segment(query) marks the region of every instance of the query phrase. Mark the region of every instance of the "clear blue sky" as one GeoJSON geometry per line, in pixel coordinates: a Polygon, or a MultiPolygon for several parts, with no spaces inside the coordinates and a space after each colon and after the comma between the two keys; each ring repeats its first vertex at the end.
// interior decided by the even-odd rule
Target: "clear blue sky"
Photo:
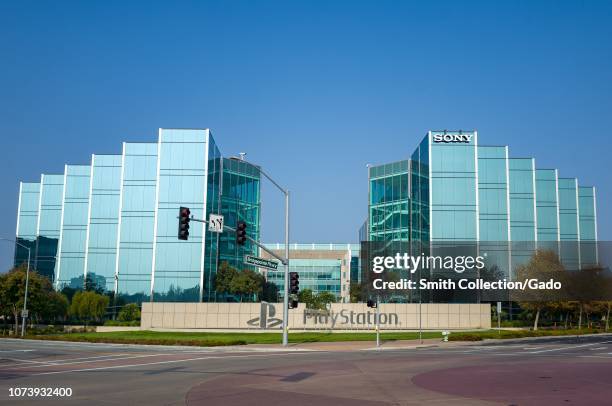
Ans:
{"type": "MultiPolygon", "coordinates": [[[[410,2],[406,1],[204,2],[53,2],[1,1],[0,6],[0,155],[1,165],[0,236],[14,236],[19,180],[37,181],[41,172],[61,173],[64,163],[89,163],[90,153],[120,153],[121,141],[156,141],[158,127],[211,127],[224,155],[247,152],[249,160],[262,165],[293,191],[293,242],[355,242],[367,209],[366,164],[406,159],[428,129],[478,129],[481,143],[509,145],[512,157],[535,156],[537,167],[558,167],[562,176],[578,176],[582,184],[598,186],[600,238],[610,240],[612,189],[609,164],[612,145],[612,1],[410,2]]],[[[270,242],[282,239],[281,198],[268,187],[264,195],[263,238],[270,242]]],[[[0,266],[5,270],[11,261],[12,247],[0,246],[0,266]]]]}

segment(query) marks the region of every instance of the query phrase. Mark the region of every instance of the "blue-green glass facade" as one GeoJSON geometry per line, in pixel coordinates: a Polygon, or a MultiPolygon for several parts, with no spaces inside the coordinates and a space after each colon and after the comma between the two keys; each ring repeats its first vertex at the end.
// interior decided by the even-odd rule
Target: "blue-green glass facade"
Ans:
{"type": "Polygon", "coordinates": [[[430,140],[429,136],[422,140],[413,153],[409,162],[410,166],[410,228],[409,233],[410,241],[421,243],[429,243],[430,239],[430,174],[429,163],[430,140]]]}
{"type": "MultiPolygon", "coordinates": [[[[216,162],[221,173],[220,174],[221,189],[215,190],[213,196],[219,206],[227,225],[235,227],[238,221],[244,221],[247,225],[247,235],[256,240],[260,233],[259,227],[260,221],[260,173],[258,167],[247,162],[237,159],[222,158],[216,162]]],[[[251,266],[243,263],[244,255],[257,255],[258,249],[249,239],[244,245],[236,245],[235,236],[230,233],[217,234],[211,232],[210,241],[213,247],[218,243],[219,250],[211,250],[211,262],[215,256],[218,263],[226,262],[238,269],[247,269],[256,270],[251,266]]],[[[211,273],[207,273],[208,277],[207,287],[204,299],[208,301],[213,301],[215,297],[211,273]]]]}
{"type": "Polygon", "coordinates": [[[409,220],[409,161],[405,160],[379,166],[370,167],[370,204],[369,217],[370,237],[372,241],[397,240],[408,241],[409,220]]]}
{"type": "Polygon", "coordinates": [[[85,276],[89,275],[92,280],[100,281],[104,278],[103,288],[110,291],[114,290],[114,286],[118,230],[122,159],[121,155],[92,155],[92,161],[87,235],[86,239],[85,276]]]}
{"type": "Polygon", "coordinates": [[[559,206],[560,228],[560,239],[563,240],[574,241],[578,240],[579,234],[578,201],[578,183],[576,178],[559,178],[559,206]]]}
{"type": "Polygon", "coordinates": [[[531,158],[509,158],[510,235],[510,241],[512,241],[511,254],[511,269],[528,262],[536,248],[537,235],[536,222],[536,199],[535,195],[536,191],[535,180],[535,161],[531,158]]]}
{"type": "Polygon", "coordinates": [[[436,136],[443,135],[439,132],[430,132],[428,136],[430,140],[430,239],[437,242],[446,241],[478,241],[478,234],[477,163],[477,136],[476,132],[469,134],[450,134],[455,135],[471,136],[468,141],[458,143],[436,142],[436,136]]]}
{"type": "Polygon", "coordinates": [[[62,204],[64,184],[64,175],[54,174],[43,174],[41,177],[40,201],[36,239],[37,240],[34,267],[43,275],[53,281],[57,251],[60,235],[62,204]]]}
{"type": "Polygon", "coordinates": [[[533,159],[529,158],[509,158],[509,165],[510,205],[510,228],[511,234],[510,239],[513,241],[536,241],[537,237],[536,230],[535,173],[535,163],[533,159]]]}
{"type": "Polygon", "coordinates": [[[537,233],[537,246],[541,249],[551,250],[558,253],[560,248],[559,219],[558,184],[558,171],[555,169],[536,169],[536,203],[537,233]]]}
{"type": "Polygon", "coordinates": [[[477,150],[478,158],[478,181],[479,247],[482,251],[487,252],[490,261],[497,264],[500,272],[507,275],[511,265],[511,255],[507,245],[498,243],[510,240],[510,200],[508,147],[504,146],[486,146],[480,145],[477,150]]]}
{"type": "Polygon", "coordinates": [[[508,148],[504,146],[478,146],[478,191],[479,213],[479,241],[507,241],[510,235],[509,200],[509,188],[508,148]]]}
{"type": "Polygon", "coordinates": [[[477,131],[431,131],[420,142],[408,161],[402,161],[410,174],[408,197],[401,195],[409,210],[409,224],[391,222],[393,210],[384,209],[395,199],[393,178],[398,174],[393,170],[396,163],[374,166],[369,169],[369,217],[366,223],[367,237],[360,231],[360,241],[403,241],[418,242],[431,249],[446,242],[477,242],[480,250],[486,249],[489,256],[493,247],[497,247],[501,256],[496,263],[508,267],[509,271],[524,263],[536,249],[548,249],[558,252],[567,269],[577,269],[597,263],[597,225],[595,188],[588,186],[579,186],[576,178],[560,178],[556,169],[537,169],[534,158],[521,158],[511,157],[509,146],[494,146],[480,145],[477,131]]]}
{"type": "Polygon", "coordinates": [[[157,157],[158,147],[157,143],[123,143],[119,226],[117,256],[117,262],[115,266],[116,280],[116,286],[115,291],[121,296],[133,301],[150,300],[152,262],[153,254],[153,233],[155,218],[155,199],[157,172],[157,157]]]}
{"type": "Polygon", "coordinates": [[[177,215],[180,206],[189,207],[193,216],[201,219],[206,218],[207,166],[209,130],[168,130],[162,129],[159,134],[158,153],[158,176],[156,198],[154,238],[152,284],[151,289],[157,300],[179,301],[197,301],[201,298],[200,290],[202,283],[202,272],[204,264],[204,246],[205,234],[201,223],[192,223],[188,242],[177,240],[177,215]]]}
{"type": "Polygon", "coordinates": [[[66,165],[64,177],[64,193],[62,207],[60,235],[55,273],[55,283],[58,288],[67,285],[74,288],[82,287],[84,283],[85,271],[86,235],[87,235],[91,169],[91,165],[66,165]]]}
{"type": "Polygon", "coordinates": [[[592,242],[597,240],[596,216],[595,197],[595,188],[586,186],[580,186],[578,190],[579,202],[579,221],[580,239],[581,241],[592,242]]]}
{"type": "Polygon", "coordinates": [[[559,226],[559,213],[558,190],[558,171],[555,169],[536,169],[536,199],[537,217],[538,221],[537,226],[537,242],[555,241],[560,241],[559,226]]]}
{"type": "Polygon", "coordinates": [[[579,225],[579,215],[578,182],[576,178],[559,178],[559,215],[561,250],[560,254],[562,262],[571,269],[578,269],[580,266],[580,255],[579,238],[580,234],[579,225]]]}
{"type": "MultiPolygon", "coordinates": [[[[37,269],[48,275],[58,289],[65,287],[83,288],[87,280],[107,291],[114,291],[129,301],[155,300],[160,301],[215,301],[214,276],[220,261],[226,261],[240,269],[246,269],[242,264],[244,254],[258,254],[251,242],[243,246],[235,246],[235,234],[226,232],[220,235],[211,231],[201,222],[192,221],[188,241],[177,240],[179,206],[189,207],[194,218],[207,219],[210,213],[223,213],[227,225],[234,227],[237,220],[246,220],[250,238],[259,239],[260,204],[260,168],[243,160],[223,158],[209,130],[205,129],[160,129],[157,143],[124,143],[121,155],[92,155],[91,165],[65,165],[64,175],[41,175],[41,182],[20,184],[17,230],[17,240],[33,246],[32,262],[37,269]]],[[[15,264],[23,264],[28,253],[16,245],[15,264]]]]}
{"type": "Polygon", "coordinates": [[[28,251],[25,247],[30,248],[30,265],[35,261],[36,235],[40,200],[40,183],[28,182],[21,182],[19,190],[19,198],[17,220],[16,240],[20,245],[15,245],[14,265],[20,265],[28,262],[28,251]]]}
{"type": "Polygon", "coordinates": [[[579,222],[580,254],[581,267],[586,268],[598,265],[597,236],[596,205],[596,196],[595,187],[579,186],[578,190],[579,204],[579,222]]]}

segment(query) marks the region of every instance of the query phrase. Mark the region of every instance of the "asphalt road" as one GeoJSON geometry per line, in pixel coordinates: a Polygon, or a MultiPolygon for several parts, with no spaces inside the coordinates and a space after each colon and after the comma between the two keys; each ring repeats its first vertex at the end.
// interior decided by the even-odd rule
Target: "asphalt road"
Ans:
{"type": "Polygon", "coordinates": [[[292,347],[290,351],[273,348],[231,347],[199,348],[72,343],[0,339],[0,404],[150,405],[259,405],[264,406],[335,405],[419,405],[425,403],[444,405],[612,405],[612,336],[593,337],[516,341],[480,345],[444,346],[421,348],[345,351],[308,351],[292,347]],[[10,388],[71,388],[71,397],[10,397],[10,388]]]}

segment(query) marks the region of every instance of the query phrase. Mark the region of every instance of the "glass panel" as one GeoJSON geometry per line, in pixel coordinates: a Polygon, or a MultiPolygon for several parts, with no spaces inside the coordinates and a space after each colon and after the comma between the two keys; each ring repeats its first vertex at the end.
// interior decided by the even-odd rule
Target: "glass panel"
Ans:
{"type": "Polygon", "coordinates": [[[58,254],[58,246],[60,234],[62,203],[64,184],[64,175],[44,174],[41,177],[41,192],[38,231],[36,252],[35,267],[39,273],[47,277],[52,281],[55,279],[54,271],[56,264],[56,258],[58,254]]]}
{"type": "Polygon", "coordinates": [[[110,291],[114,291],[116,257],[120,191],[121,187],[121,170],[122,166],[121,155],[94,155],[91,185],[89,226],[87,240],[86,265],[86,273],[88,278],[99,283],[98,287],[110,291]]]}
{"type": "Polygon", "coordinates": [[[121,199],[120,225],[118,259],[116,264],[117,276],[117,287],[118,295],[130,302],[150,301],[154,222],[156,182],[157,172],[157,143],[125,143],[123,151],[123,175],[121,199]]]}
{"type": "Polygon", "coordinates": [[[82,289],[84,285],[85,256],[89,201],[91,167],[82,165],[66,165],[65,170],[65,184],[60,241],[58,258],[56,264],[56,286],[60,289],[64,286],[69,286],[76,289],[82,289]]]}
{"type": "MultiPolygon", "coordinates": [[[[40,194],[40,183],[21,182],[20,186],[19,203],[17,225],[17,232],[16,239],[18,243],[30,249],[30,264],[32,265],[35,258],[35,253],[36,241],[40,194]]],[[[15,245],[14,265],[17,266],[28,262],[28,250],[19,245],[15,245]]]]}

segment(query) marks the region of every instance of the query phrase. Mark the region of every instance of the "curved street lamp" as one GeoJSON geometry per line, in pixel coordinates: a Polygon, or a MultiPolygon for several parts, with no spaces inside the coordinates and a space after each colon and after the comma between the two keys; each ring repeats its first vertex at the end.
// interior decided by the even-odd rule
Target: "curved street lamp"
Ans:
{"type": "Polygon", "coordinates": [[[31,256],[31,248],[12,239],[0,237],[0,240],[11,242],[21,247],[26,249],[28,253],[28,257],[26,275],[26,281],[24,298],[24,302],[22,312],[22,320],[21,337],[24,337],[25,333],[25,328],[27,316],[27,302],[28,294],[29,276],[31,256]]]}

